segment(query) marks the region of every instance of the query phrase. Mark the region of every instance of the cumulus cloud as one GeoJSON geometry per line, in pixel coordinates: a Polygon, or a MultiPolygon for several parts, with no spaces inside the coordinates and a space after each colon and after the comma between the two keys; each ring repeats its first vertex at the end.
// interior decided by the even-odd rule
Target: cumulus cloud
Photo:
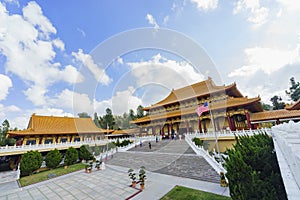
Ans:
{"type": "Polygon", "coordinates": [[[198,10],[203,11],[207,11],[216,9],[218,5],[218,0],[190,0],[192,3],[196,5],[198,10]]]}
{"type": "Polygon", "coordinates": [[[149,24],[154,26],[154,28],[157,28],[155,29],[159,28],[159,26],[156,21],[154,17],[150,14],[148,14],[147,13],[146,18],[149,24]]]}
{"type": "Polygon", "coordinates": [[[255,25],[255,27],[258,27],[262,25],[267,22],[269,15],[269,8],[265,7],[260,5],[260,0],[238,0],[235,5],[235,7],[233,11],[234,14],[238,14],[244,12],[248,15],[247,18],[248,21],[255,25]]]}
{"type": "Polygon", "coordinates": [[[6,9],[4,4],[0,3],[0,22],[1,26],[0,33],[0,52],[6,57],[5,67],[7,72],[11,72],[19,77],[28,85],[28,89],[23,93],[36,105],[41,105],[47,102],[46,92],[49,90],[47,88],[56,82],[60,81],[64,81],[71,83],[82,80],[82,78],[70,78],[70,71],[72,76],[79,76],[79,72],[70,66],[62,67],[60,63],[55,62],[56,53],[54,47],[64,51],[64,43],[60,40],[54,37],[56,33],[56,30],[47,17],[44,16],[42,10],[38,4],[34,2],[29,2],[28,5],[23,8],[23,14],[10,14],[6,9]],[[42,95],[37,98],[37,94],[42,95]]]}
{"type": "MultiPolygon", "coordinates": [[[[188,63],[184,61],[178,61],[165,58],[161,54],[157,54],[147,61],[133,62],[126,63],[131,68],[130,73],[132,78],[128,77],[129,80],[134,80],[135,84],[135,88],[140,89],[145,88],[143,98],[142,96],[143,105],[149,105],[149,103],[154,103],[159,100],[165,97],[172,89],[176,89],[205,79],[204,75],[200,72],[196,71],[195,68],[188,63]]],[[[124,85],[122,82],[119,84],[124,85]]]]}
{"type": "Polygon", "coordinates": [[[0,74],[0,100],[4,100],[7,96],[9,91],[9,88],[13,87],[12,86],[12,82],[10,78],[9,77],[2,74],[0,74]]]}
{"type": "Polygon", "coordinates": [[[296,47],[298,48],[291,50],[283,50],[271,48],[263,47],[258,47],[248,48],[244,50],[246,56],[246,60],[247,64],[237,69],[236,69],[229,74],[229,77],[244,76],[250,76],[257,72],[259,70],[260,70],[267,74],[271,74],[273,72],[277,71],[281,68],[289,64],[291,64],[296,63],[300,61],[299,52],[299,46],[296,47]]]}
{"type": "Polygon", "coordinates": [[[96,64],[90,54],[85,54],[82,49],[79,49],[78,52],[72,52],[72,54],[76,59],[79,62],[83,65],[88,68],[93,75],[95,79],[96,80],[100,83],[107,85],[113,80],[106,74],[105,69],[102,69],[101,66],[96,64]]]}

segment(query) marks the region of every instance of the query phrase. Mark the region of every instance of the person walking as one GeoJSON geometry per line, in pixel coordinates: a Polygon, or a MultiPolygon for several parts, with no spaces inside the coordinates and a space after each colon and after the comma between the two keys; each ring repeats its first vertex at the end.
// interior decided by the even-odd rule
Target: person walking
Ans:
{"type": "Polygon", "coordinates": [[[151,142],[149,142],[149,149],[151,149],[151,142]]]}

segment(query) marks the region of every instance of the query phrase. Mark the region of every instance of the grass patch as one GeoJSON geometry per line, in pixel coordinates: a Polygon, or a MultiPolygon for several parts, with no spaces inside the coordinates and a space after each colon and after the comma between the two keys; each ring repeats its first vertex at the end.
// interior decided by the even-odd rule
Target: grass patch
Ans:
{"type": "Polygon", "coordinates": [[[51,170],[43,171],[29,176],[21,177],[20,180],[19,180],[22,187],[33,184],[39,182],[44,181],[49,179],[48,176],[50,174],[56,174],[56,177],[59,176],[73,172],[80,170],[85,168],[85,165],[81,163],[76,163],[78,164],[71,165],[66,169],[63,168],[65,167],[61,167],[51,170]]]}
{"type": "Polygon", "coordinates": [[[164,196],[160,199],[163,200],[180,200],[184,199],[193,200],[229,200],[232,198],[228,197],[219,195],[202,191],[184,187],[182,186],[176,186],[164,196]]]}

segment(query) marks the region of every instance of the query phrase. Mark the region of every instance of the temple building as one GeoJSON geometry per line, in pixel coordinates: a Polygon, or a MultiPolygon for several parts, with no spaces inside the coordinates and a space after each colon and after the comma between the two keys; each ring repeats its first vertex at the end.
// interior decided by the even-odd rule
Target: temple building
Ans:
{"type": "Polygon", "coordinates": [[[41,116],[33,114],[30,119],[27,129],[23,130],[15,131],[9,131],[7,136],[17,139],[17,145],[27,145],[57,143],[73,142],[80,141],[99,140],[103,138],[105,133],[106,134],[112,131],[110,130],[104,130],[97,127],[94,123],[91,118],[82,118],[47,116],[41,116]]]}
{"type": "Polygon", "coordinates": [[[181,88],[172,90],[166,98],[144,109],[148,113],[145,117],[132,121],[131,123],[138,125],[140,129],[139,134],[144,134],[161,135],[165,137],[169,137],[178,134],[193,132],[205,133],[209,131],[229,131],[253,129],[261,128],[262,122],[272,120],[276,121],[287,119],[295,119],[300,116],[300,111],[293,108],[294,110],[283,109],[278,111],[263,111],[260,97],[249,98],[243,95],[237,88],[235,83],[228,85],[216,85],[210,77],[207,80],[200,82],[181,88]],[[208,103],[208,109],[199,116],[196,112],[196,109],[208,103]],[[273,115],[270,119],[269,115],[273,115]]]}

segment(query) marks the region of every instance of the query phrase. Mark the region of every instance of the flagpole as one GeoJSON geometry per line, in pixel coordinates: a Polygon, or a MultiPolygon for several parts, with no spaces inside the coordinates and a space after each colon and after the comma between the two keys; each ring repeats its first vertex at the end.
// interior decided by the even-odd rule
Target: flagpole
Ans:
{"type": "Polygon", "coordinates": [[[215,130],[214,117],[213,119],[212,109],[210,108],[209,110],[211,119],[211,123],[212,123],[213,130],[215,137],[216,145],[218,153],[218,156],[220,160],[218,161],[221,162],[222,162],[222,158],[220,156],[220,151],[218,143],[218,138],[215,130]]]}

